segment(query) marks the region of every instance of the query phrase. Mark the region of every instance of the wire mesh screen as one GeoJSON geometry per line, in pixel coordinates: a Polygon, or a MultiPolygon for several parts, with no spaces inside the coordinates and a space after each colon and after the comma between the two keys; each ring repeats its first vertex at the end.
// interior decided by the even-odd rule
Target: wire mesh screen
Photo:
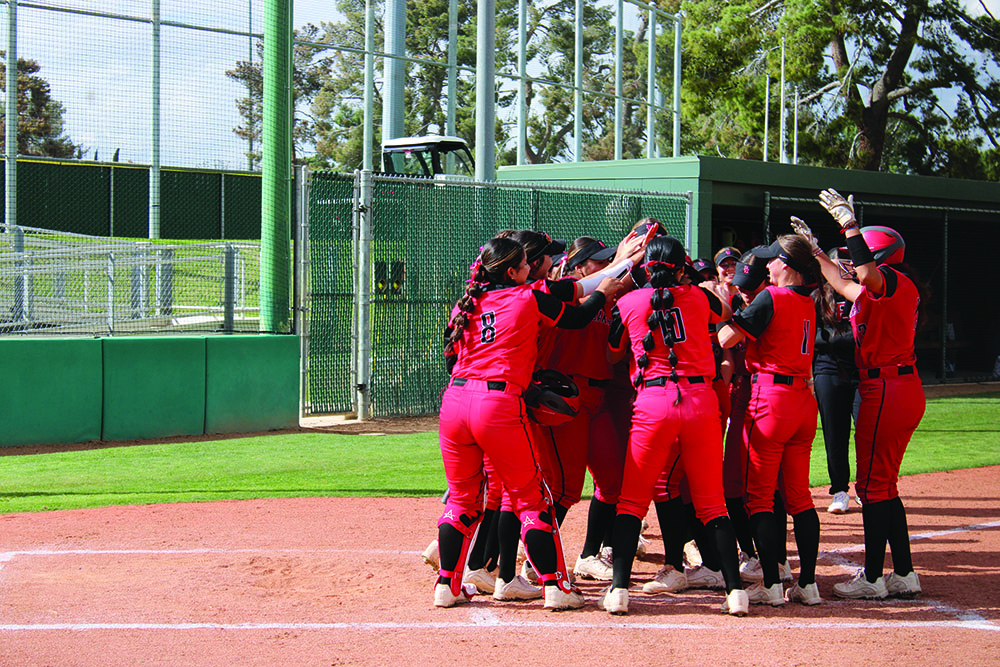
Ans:
{"type": "MultiPolygon", "coordinates": [[[[375,176],[372,195],[371,296],[370,312],[371,342],[370,412],[373,417],[428,414],[439,410],[441,390],[447,379],[442,353],[442,337],[451,308],[464,290],[469,267],[483,242],[504,229],[536,229],[567,240],[586,235],[617,243],[640,218],[653,214],[681,239],[686,222],[687,198],[644,193],[566,191],[527,185],[449,183],[425,179],[407,179],[375,176]]],[[[354,298],[351,270],[350,184],[314,175],[310,198],[310,257],[312,278],[309,335],[309,389],[306,411],[314,413],[350,410],[352,393],[350,365],[351,304],[354,298]]]]}
{"type": "Polygon", "coordinates": [[[354,181],[349,175],[318,172],[312,175],[309,196],[309,333],[308,384],[306,388],[306,402],[314,413],[346,412],[351,409],[353,397],[351,378],[352,353],[354,337],[352,333],[354,294],[354,247],[352,241],[352,220],[354,181]]]}
{"type": "Polygon", "coordinates": [[[199,243],[179,244],[139,242],[103,237],[66,234],[37,228],[0,226],[0,335],[49,335],[53,334],[104,335],[187,332],[257,332],[259,324],[259,243],[199,243]]]}

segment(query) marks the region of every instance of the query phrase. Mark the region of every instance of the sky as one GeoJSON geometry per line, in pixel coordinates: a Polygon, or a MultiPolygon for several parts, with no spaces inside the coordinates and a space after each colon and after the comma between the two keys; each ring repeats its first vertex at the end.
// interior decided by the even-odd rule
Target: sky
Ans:
{"type": "MultiPolygon", "coordinates": [[[[151,163],[152,110],[150,73],[152,53],[149,24],[116,18],[102,18],[22,6],[18,8],[18,57],[36,60],[42,67],[40,75],[50,83],[53,98],[63,104],[66,135],[87,150],[87,159],[110,160],[117,150],[122,162],[151,163]]],[[[228,35],[164,26],[161,32],[161,160],[162,165],[238,170],[247,168],[246,143],[231,131],[241,123],[234,100],[245,95],[245,88],[224,74],[238,62],[250,58],[250,41],[246,36],[228,35]]],[[[238,31],[263,32],[263,0],[160,0],[162,20],[238,31]]],[[[102,12],[118,16],[148,16],[152,0],[33,0],[32,4],[102,12]]],[[[293,0],[293,22],[295,26],[337,20],[333,0],[293,0]]],[[[635,24],[636,7],[626,3],[626,24],[635,24]]],[[[985,4],[994,15],[1000,17],[1000,0],[986,0],[985,4]]],[[[983,12],[978,0],[965,0],[974,15],[983,12]]],[[[7,4],[0,6],[0,25],[6,26],[7,4]]]]}

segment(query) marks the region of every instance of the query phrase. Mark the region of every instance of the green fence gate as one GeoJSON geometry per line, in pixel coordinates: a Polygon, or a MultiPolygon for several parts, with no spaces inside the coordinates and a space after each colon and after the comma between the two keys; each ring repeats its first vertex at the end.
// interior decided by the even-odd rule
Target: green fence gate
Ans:
{"type": "Polygon", "coordinates": [[[361,171],[353,176],[319,172],[308,177],[308,281],[305,291],[308,316],[303,391],[304,414],[354,412],[363,418],[431,414],[439,409],[441,391],[447,379],[442,352],[442,337],[450,310],[464,290],[469,267],[484,242],[503,229],[536,229],[567,241],[586,235],[616,244],[641,217],[656,217],[678,238],[688,240],[691,221],[691,195],[555,187],[532,184],[458,182],[384,176],[361,171]]]}

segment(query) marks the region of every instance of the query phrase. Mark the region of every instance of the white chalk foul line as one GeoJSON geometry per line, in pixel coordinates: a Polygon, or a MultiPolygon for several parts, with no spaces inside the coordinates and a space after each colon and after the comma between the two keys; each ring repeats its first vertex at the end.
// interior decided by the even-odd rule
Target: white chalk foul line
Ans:
{"type": "Polygon", "coordinates": [[[18,556],[52,556],[75,555],[226,555],[249,554],[307,555],[312,554],[341,554],[412,555],[421,553],[407,550],[367,549],[265,548],[234,548],[154,549],[35,549],[0,552],[0,563],[9,561],[18,556]]]}
{"type": "MultiPolygon", "coordinates": [[[[172,630],[273,631],[277,630],[328,631],[334,630],[373,631],[394,630],[411,631],[469,629],[482,629],[484,625],[523,630],[579,629],[586,630],[614,629],[671,631],[688,630],[718,631],[724,629],[717,625],[688,623],[614,622],[608,623],[525,621],[503,621],[497,619],[485,624],[479,620],[417,623],[376,622],[334,623],[244,623],[238,624],[216,623],[61,623],[35,624],[0,624],[0,632],[63,631],[83,632],[88,631],[153,631],[172,630]]],[[[974,621],[880,621],[858,622],[817,622],[780,620],[776,625],[785,630],[947,629],[963,629],[977,631],[1000,632],[1000,626],[988,622],[974,621]]],[[[753,627],[763,629],[775,624],[765,623],[753,627]]]]}

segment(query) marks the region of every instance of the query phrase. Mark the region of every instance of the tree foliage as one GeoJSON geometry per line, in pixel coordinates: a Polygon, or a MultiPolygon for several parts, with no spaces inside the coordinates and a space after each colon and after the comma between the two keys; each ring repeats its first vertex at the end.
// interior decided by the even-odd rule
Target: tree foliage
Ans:
{"type": "MultiPolygon", "coordinates": [[[[63,104],[51,98],[50,85],[39,74],[41,67],[36,61],[19,58],[17,76],[18,141],[17,151],[19,155],[65,158],[83,158],[84,149],[64,135],[63,104]]],[[[6,89],[6,64],[0,61],[0,89],[6,89]]],[[[0,136],[0,151],[6,151],[5,136],[0,136]]],[[[5,108],[0,108],[0,126],[5,122],[5,108]]],[[[0,56],[5,54],[0,50],[0,56]]]]}
{"type": "Polygon", "coordinates": [[[800,91],[800,161],[828,166],[984,178],[990,174],[990,155],[998,149],[1000,121],[1000,24],[990,15],[974,18],[955,0],[876,1],[872,0],[694,0],[682,3],[688,18],[685,25],[684,94],[687,150],[759,159],[763,151],[765,82],[771,81],[771,146],[776,139],[777,93],[783,43],[786,81],[800,91]]]}

